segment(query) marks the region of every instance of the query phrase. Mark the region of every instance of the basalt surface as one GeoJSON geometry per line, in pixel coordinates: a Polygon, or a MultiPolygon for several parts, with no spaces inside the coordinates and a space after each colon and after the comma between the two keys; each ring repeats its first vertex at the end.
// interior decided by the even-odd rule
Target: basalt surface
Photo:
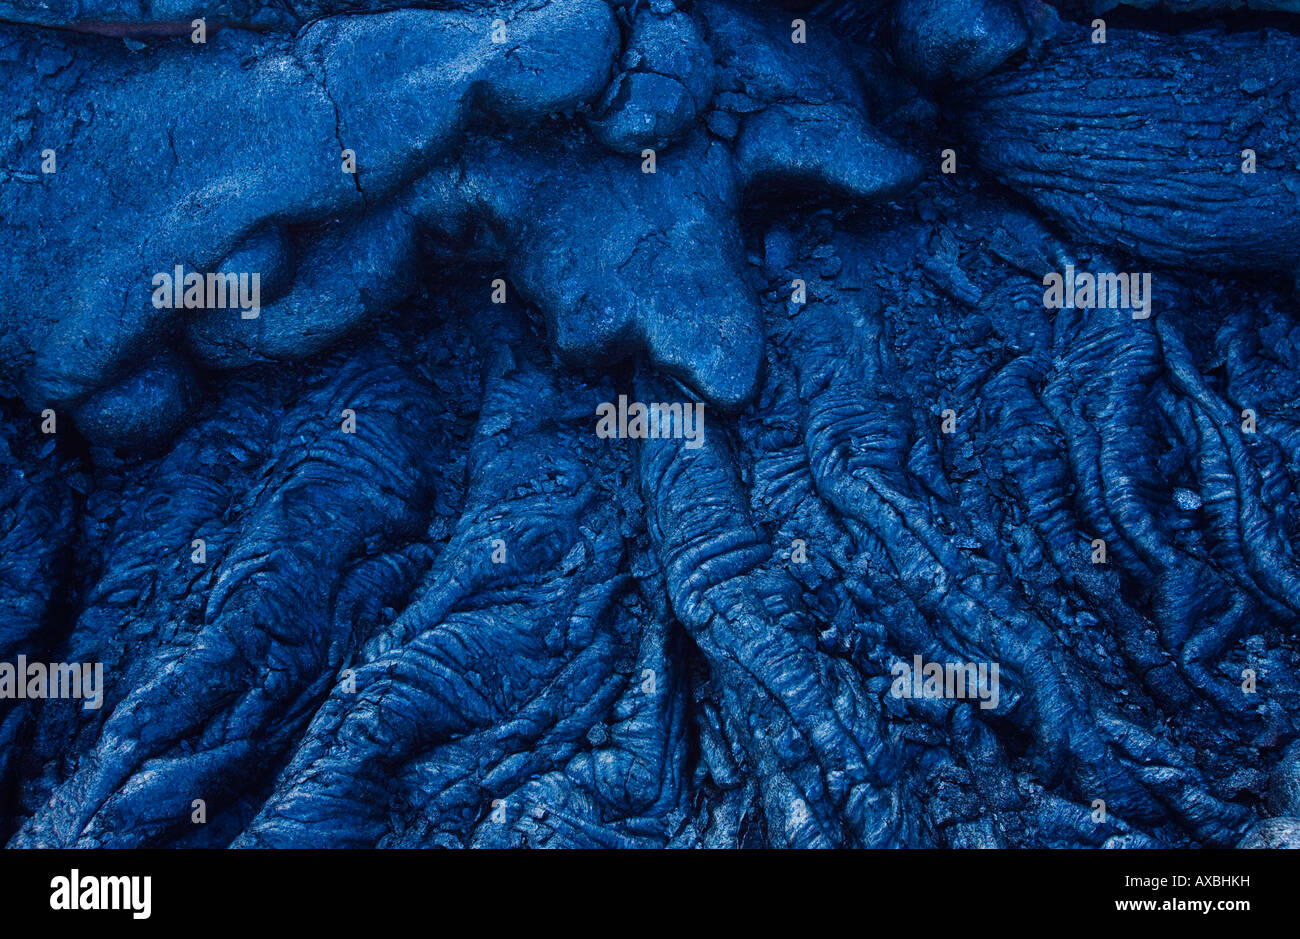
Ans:
{"type": "Polygon", "coordinates": [[[0,217],[7,263],[0,293],[0,659],[103,665],[102,702],[0,696],[0,842],[12,846],[213,847],[1295,846],[1300,824],[1300,162],[1300,20],[1288,0],[1145,4],[940,0],[864,3],[554,0],[428,3],[0,1],[0,217]],[[1044,275],[1067,269],[1150,274],[1150,317],[1100,305],[1044,306],[1044,275]],[[703,440],[598,436],[596,409],[619,400],[705,403],[703,440]],[[175,269],[260,274],[260,309],[158,307],[153,278],[175,269]],[[896,663],[996,663],[997,700],[896,694],[896,663]]]}

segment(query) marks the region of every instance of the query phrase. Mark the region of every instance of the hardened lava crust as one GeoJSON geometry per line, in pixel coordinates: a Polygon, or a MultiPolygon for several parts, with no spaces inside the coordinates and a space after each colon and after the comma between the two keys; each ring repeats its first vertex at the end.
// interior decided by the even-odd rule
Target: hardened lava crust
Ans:
{"type": "Polygon", "coordinates": [[[410,6],[373,0],[0,0],[0,222],[6,266],[0,286],[0,842],[11,847],[1300,847],[1300,1],[834,0],[454,0],[410,6]]]}

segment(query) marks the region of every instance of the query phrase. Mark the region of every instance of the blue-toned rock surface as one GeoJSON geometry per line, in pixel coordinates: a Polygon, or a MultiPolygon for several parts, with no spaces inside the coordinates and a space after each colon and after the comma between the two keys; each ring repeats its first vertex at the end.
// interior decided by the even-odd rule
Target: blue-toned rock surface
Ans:
{"type": "Polygon", "coordinates": [[[407,8],[350,0],[300,3],[0,3],[0,220],[8,258],[0,308],[0,843],[15,846],[327,847],[1300,846],[1300,310],[1294,288],[1300,238],[1300,23],[1291,3],[1055,3],[1021,0],[761,2],[757,0],[465,0],[407,8]],[[675,406],[678,422],[641,435],[627,403],[675,406]]]}

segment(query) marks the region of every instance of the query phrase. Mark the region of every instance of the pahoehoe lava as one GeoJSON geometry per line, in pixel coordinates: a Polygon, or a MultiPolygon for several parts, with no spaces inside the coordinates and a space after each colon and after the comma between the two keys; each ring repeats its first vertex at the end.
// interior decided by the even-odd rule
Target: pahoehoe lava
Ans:
{"type": "Polygon", "coordinates": [[[0,842],[15,847],[643,847],[1300,846],[1300,167],[1300,10],[1290,0],[1115,3],[1025,0],[449,0],[410,7],[373,1],[0,0],[0,94],[11,118],[0,146],[0,221],[8,246],[0,310],[0,842]],[[703,439],[607,439],[596,434],[596,407],[620,398],[705,403],[703,439]],[[258,314],[156,305],[153,276],[175,270],[261,274],[258,314]],[[1044,305],[1044,275],[1069,269],[1150,274],[1150,317],[1099,304],[1044,305]],[[896,694],[897,664],[996,663],[997,700],[896,694]],[[102,701],[11,693],[18,659],[102,665],[102,701]]]}

